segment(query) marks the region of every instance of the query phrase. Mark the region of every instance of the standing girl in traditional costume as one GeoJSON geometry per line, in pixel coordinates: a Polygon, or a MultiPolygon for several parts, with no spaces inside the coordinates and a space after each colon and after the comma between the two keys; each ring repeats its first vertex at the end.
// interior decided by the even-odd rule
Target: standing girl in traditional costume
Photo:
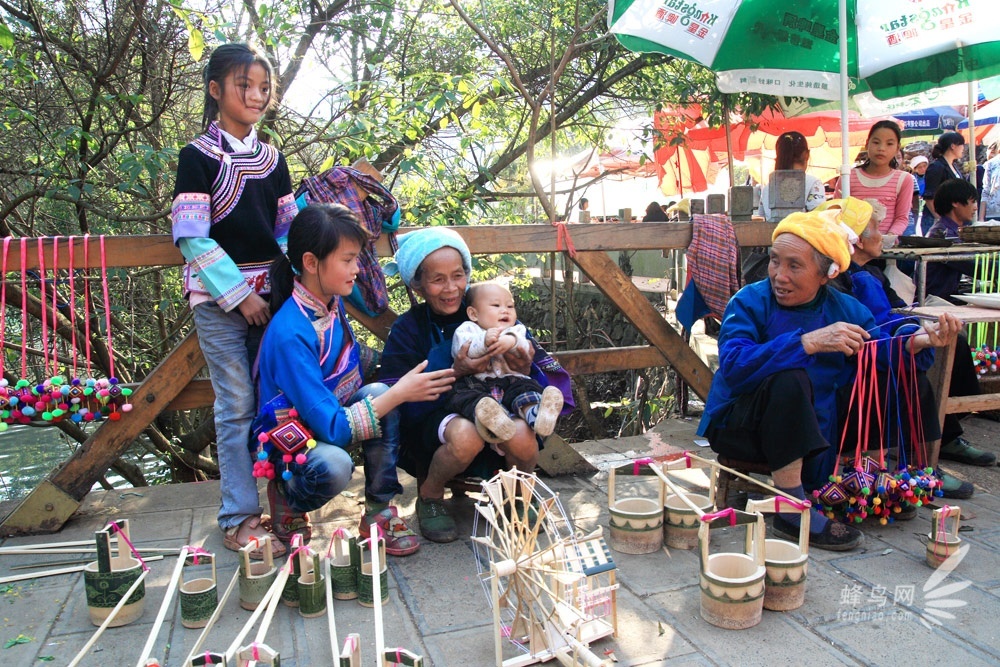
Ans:
{"type": "Polygon", "coordinates": [[[348,208],[335,204],[307,206],[296,216],[289,231],[287,256],[279,256],[271,269],[273,321],[262,341],[259,359],[259,384],[260,410],[254,423],[255,475],[268,477],[268,496],[278,537],[297,531],[309,538],[307,512],[321,507],[346,488],[354,468],[348,449],[360,444],[364,456],[366,511],[358,528],[366,539],[372,522],[379,524],[385,533],[387,554],[401,556],[417,551],[419,541],[389,503],[402,489],[395,472],[399,449],[399,418],[394,408],[405,402],[433,401],[450,390],[455,375],[451,369],[422,373],[428,362],[419,363],[390,388],[380,383],[361,385],[375,358],[368,349],[357,343],[344,313],[343,298],[352,293],[358,271],[358,256],[368,237],[348,208]]]}
{"type": "MultiPolygon", "coordinates": [[[[269,534],[261,520],[262,509],[247,447],[256,406],[250,369],[270,314],[266,299],[269,292],[268,269],[273,259],[281,254],[280,242],[296,212],[290,176],[284,157],[278,150],[259,141],[254,127],[271,104],[273,71],[268,59],[245,44],[224,44],[214,50],[204,71],[205,97],[203,120],[206,132],[180,150],[172,210],[173,237],[186,261],[185,288],[215,394],[214,412],[222,497],[218,518],[226,548],[236,550],[269,534]]],[[[280,543],[274,543],[276,557],[286,551],[280,543]]],[[[260,548],[251,553],[252,558],[263,558],[260,548]]]]}

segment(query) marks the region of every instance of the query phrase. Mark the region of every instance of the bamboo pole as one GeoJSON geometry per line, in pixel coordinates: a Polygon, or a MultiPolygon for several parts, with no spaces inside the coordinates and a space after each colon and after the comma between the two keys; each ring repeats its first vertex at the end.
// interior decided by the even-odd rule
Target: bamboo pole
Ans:
{"type": "Polygon", "coordinates": [[[648,465],[661,480],[665,484],[670,488],[672,492],[680,498],[699,518],[705,514],[703,510],[690,501],[687,496],[688,491],[677,486],[670,480],[668,475],[662,469],[662,467],[653,464],[648,465]]]}
{"type": "Polygon", "coordinates": [[[780,495],[790,500],[797,502],[801,502],[802,500],[763,482],[743,473],[723,465],[713,460],[703,458],[695,454],[687,453],[691,459],[701,462],[719,470],[723,470],[744,480],[749,481],[776,495],[780,495]]]}
{"type": "Polygon", "coordinates": [[[291,565],[289,562],[288,566],[284,566],[279,569],[278,575],[258,606],[234,640],[226,650],[225,655],[227,662],[233,660],[242,643],[273,598],[280,599],[280,595],[289,576],[291,565]]]}
{"type": "Polygon", "coordinates": [[[330,561],[329,554],[322,559],[322,567],[324,568],[325,580],[325,589],[329,632],[331,645],[331,654],[335,661],[338,655],[339,643],[336,625],[335,614],[333,606],[332,578],[330,575],[330,561]]]}
{"type": "Polygon", "coordinates": [[[80,651],[69,664],[68,667],[76,667],[100,637],[114,619],[119,612],[125,605],[127,601],[143,582],[150,571],[148,569],[143,571],[129,589],[122,595],[121,599],[104,621],[80,651]]]}
{"type": "Polygon", "coordinates": [[[180,551],[179,557],[167,586],[165,594],[145,644],[136,663],[136,667],[143,667],[147,658],[152,654],[157,636],[175,595],[178,584],[180,580],[189,548],[185,546],[180,551]]]}
{"type": "Polygon", "coordinates": [[[376,653],[377,667],[382,667],[382,662],[384,650],[384,631],[382,613],[381,590],[381,567],[379,549],[380,526],[373,522],[370,527],[370,533],[369,544],[371,548],[371,559],[375,630],[376,653]]]}
{"type": "MultiPolygon", "coordinates": [[[[12,548],[8,551],[0,552],[0,555],[52,555],[89,554],[96,553],[96,547],[90,547],[54,548],[53,549],[43,548],[28,549],[12,548]]],[[[179,553],[179,549],[171,548],[160,549],[149,548],[135,550],[140,554],[149,553],[173,555],[179,553]]]]}
{"type": "MultiPolygon", "coordinates": [[[[6,547],[0,547],[0,555],[15,552],[19,550],[26,550],[35,551],[43,549],[53,549],[75,547],[85,547],[90,546],[92,551],[94,551],[94,539],[88,540],[80,540],[57,542],[15,545],[6,547]]],[[[166,552],[168,551],[179,552],[180,548],[162,547],[164,548],[150,547],[146,547],[138,550],[159,551],[166,552]]],[[[112,547],[117,548],[117,536],[111,538],[112,547]]],[[[135,541],[133,544],[136,545],[158,540],[135,541]]]]}
{"type": "MultiPolygon", "coordinates": [[[[26,573],[0,578],[0,584],[12,583],[46,577],[83,571],[86,567],[87,563],[68,567],[36,572],[26,573]]],[[[144,558],[145,563],[164,559],[162,555],[157,555],[144,558]]]]}

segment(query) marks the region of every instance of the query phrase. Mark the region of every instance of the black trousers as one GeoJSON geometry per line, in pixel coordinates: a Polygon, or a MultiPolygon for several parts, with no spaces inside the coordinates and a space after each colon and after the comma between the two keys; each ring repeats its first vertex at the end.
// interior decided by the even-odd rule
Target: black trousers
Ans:
{"type": "MultiPolygon", "coordinates": [[[[788,370],[771,375],[753,392],[740,396],[727,413],[718,420],[724,427],[711,425],[706,433],[713,450],[722,455],[741,460],[767,463],[771,470],[779,469],[799,459],[803,459],[803,483],[808,490],[819,488],[837,468],[837,457],[843,436],[845,454],[852,454],[858,445],[860,423],[866,418],[870,424],[863,449],[886,447],[893,452],[902,442],[906,461],[914,462],[912,427],[904,396],[899,396],[898,381],[893,381],[888,373],[878,373],[878,390],[882,409],[880,414],[872,405],[850,406],[851,386],[843,388],[838,392],[838,442],[828,443],[818,424],[813,405],[813,388],[805,370],[788,370]]],[[[919,408],[923,440],[928,442],[941,436],[934,393],[925,373],[919,372],[917,376],[916,404],[919,408]]]]}
{"type": "Polygon", "coordinates": [[[512,375],[497,378],[481,379],[471,376],[460,377],[455,383],[448,404],[449,411],[458,414],[471,421],[475,422],[475,406],[483,397],[493,397],[506,408],[511,415],[517,416],[524,405],[538,402],[538,396],[524,396],[528,394],[540,395],[543,389],[538,382],[528,377],[512,375]]]}
{"type": "MultiPolygon", "coordinates": [[[[952,373],[950,380],[949,396],[965,396],[978,395],[980,391],[978,377],[972,360],[970,346],[967,339],[964,335],[960,335],[957,342],[952,373]]],[[[963,434],[963,429],[959,421],[969,413],[946,414],[941,427],[942,444],[947,444],[963,434]]]]}
{"type": "Polygon", "coordinates": [[[813,390],[810,379],[804,370],[796,369],[776,373],[766,378],[754,392],[741,395],[724,415],[717,420],[725,426],[710,425],[707,434],[710,445],[715,452],[734,459],[757,462],[766,462],[772,470],[779,469],[799,459],[808,458],[828,449],[829,445],[820,429],[813,405],[813,390]]]}

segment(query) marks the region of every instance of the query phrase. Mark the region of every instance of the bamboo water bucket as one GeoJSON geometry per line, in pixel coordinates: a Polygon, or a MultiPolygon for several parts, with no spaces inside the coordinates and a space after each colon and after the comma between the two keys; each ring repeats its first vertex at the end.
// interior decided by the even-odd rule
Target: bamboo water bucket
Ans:
{"type": "MultiPolygon", "coordinates": [[[[133,556],[127,544],[130,539],[129,524],[127,519],[116,522],[119,530],[117,556],[112,555],[110,542],[111,534],[111,525],[95,533],[97,560],[86,565],[84,572],[85,590],[90,620],[96,626],[101,626],[121,600],[124,593],[136,582],[143,570],[141,562],[133,556]]],[[[107,627],[118,627],[129,624],[139,618],[143,614],[145,597],[145,583],[142,582],[107,627]]]]}
{"type": "Polygon", "coordinates": [[[798,544],[778,539],[764,539],[764,545],[766,576],[765,583],[764,609],[777,611],[787,611],[797,609],[804,604],[805,598],[808,563],[808,541],[811,505],[808,501],[797,503],[780,496],[758,500],[748,500],[746,512],[775,513],[780,511],[782,503],[788,506],[784,511],[797,510],[801,515],[801,521],[798,544]]]}
{"type": "Polygon", "coordinates": [[[330,574],[334,598],[342,600],[356,599],[358,595],[358,573],[360,565],[360,555],[357,544],[357,539],[348,529],[339,528],[333,533],[328,554],[330,565],[330,574]]]}
{"type": "Polygon", "coordinates": [[[616,498],[616,475],[621,472],[637,476],[655,476],[655,472],[650,468],[651,459],[642,459],[610,470],[609,477],[608,497],[609,511],[609,546],[616,551],[629,554],[645,554],[657,551],[663,547],[664,485],[657,481],[658,494],[656,499],[634,496],[623,498],[616,498]]]}
{"type": "Polygon", "coordinates": [[[702,514],[711,511],[714,505],[714,501],[711,497],[695,493],[679,494],[675,493],[666,497],[664,504],[664,539],[668,547],[682,549],[692,549],[698,546],[699,518],[700,514],[692,509],[684,500],[685,498],[700,510],[702,514]]]}
{"type": "Polygon", "coordinates": [[[358,573],[358,602],[364,607],[374,607],[374,594],[373,565],[371,555],[371,544],[374,539],[378,548],[379,575],[381,602],[386,603],[389,597],[385,545],[384,540],[373,532],[371,538],[358,542],[360,561],[358,573]]]}
{"type": "Polygon", "coordinates": [[[661,480],[665,490],[670,489],[671,493],[666,498],[663,505],[663,539],[670,548],[693,549],[698,545],[699,517],[711,511],[715,504],[715,494],[714,473],[708,496],[690,492],[671,482],[667,470],[690,469],[692,458],[686,451],[683,458],[666,461],[652,468],[661,480]]]}
{"type": "Polygon", "coordinates": [[[211,566],[211,577],[202,577],[184,581],[183,573],[179,591],[181,618],[182,625],[187,628],[204,628],[218,604],[218,597],[216,563],[215,554],[190,554],[185,560],[184,569],[199,565],[201,559],[207,559],[211,566]]]}
{"type": "Polygon", "coordinates": [[[274,564],[272,543],[270,537],[263,537],[263,561],[251,561],[249,553],[260,546],[253,542],[248,544],[240,550],[239,559],[239,603],[241,608],[252,611],[256,609],[277,577],[278,569],[274,564]]]}
{"type": "MultiPolygon", "coordinates": [[[[287,606],[295,608],[299,607],[300,603],[299,597],[298,580],[302,571],[299,559],[290,555],[288,563],[290,567],[289,575],[280,594],[280,601],[287,606]]],[[[293,546],[293,555],[295,546],[293,546]]]]}
{"type": "Polygon", "coordinates": [[[936,569],[942,565],[948,558],[959,550],[962,541],[959,535],[961,509],[957,506],[946,506],[932,511],[931,531],[928,535],[928,541],[926,547],[926,561],[929,566],[936,569]]]}
{"type": "Polygon", "coordinates": [[[311,549],[305,549],[298,554],[301,575],[298,580],[299,614],[305,618],[312,618],[324,615],[326,611],[325,578],[320,562],[319,555],[311,549]]]}
{"type": "Polygon", "coordinates": [[[726,629],[743,629],[755,626],[760,622],[762,615],[766,570],[764,563],[764,537],[765,529],[762,515],[739,512],[730,508],[714,514],[703,516],[699,532],[701,555],[700,587],[701,591],[701,617],[711,624],[726,629]],[[744,553],[723,553],[709,554],[710,529],[726,525],[745,525],[750,534],[748,538],[749,546],[744,553]]]}

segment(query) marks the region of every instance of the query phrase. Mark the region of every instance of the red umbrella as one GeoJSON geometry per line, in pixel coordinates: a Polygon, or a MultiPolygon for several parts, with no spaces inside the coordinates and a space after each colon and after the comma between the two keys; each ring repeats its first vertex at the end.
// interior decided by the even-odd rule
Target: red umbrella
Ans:
{"type": "MultiPolygon", "coordinates": [[[[734,159],[748,163],[751,173],[758,182],[764,182],[773,169],[776,138],[786,131],[797,131],[805,136],[810,147],[811,155],[809,171],[822,180],[827,181],[838,176],[841,160],[840,151],[843,141],[839,111],[820,111],[789,118],[769,109],[760,115],[730,125],[731,144],[729,148],[734,159]]],[[[690,129],[684,135],[682,143],[686,159],[703,167],[704,174],[709,172],[707,165],[726,161],[727,147],[724,127],[713,128],[701,126],[690,129]]],[[[848,146],[856,152],[864,147],[868,132],[873,124],[882,118],[864,118],[855,112],[848,112],[848,146]]]]}
{"type": "Polygon", "coordinates": [[[707,170],[709,161],[707,155],[697,155],[687,144],[687,133],[703,121],[700,105],[691,105],[686,107],[667,107],[653,115],[654,128],[657,134],[654,144],[654,159],[659,168],[660,188],[665,195],[684,195],[684,191],[697,192],[707,189],[708,185],[707,170]]]}

